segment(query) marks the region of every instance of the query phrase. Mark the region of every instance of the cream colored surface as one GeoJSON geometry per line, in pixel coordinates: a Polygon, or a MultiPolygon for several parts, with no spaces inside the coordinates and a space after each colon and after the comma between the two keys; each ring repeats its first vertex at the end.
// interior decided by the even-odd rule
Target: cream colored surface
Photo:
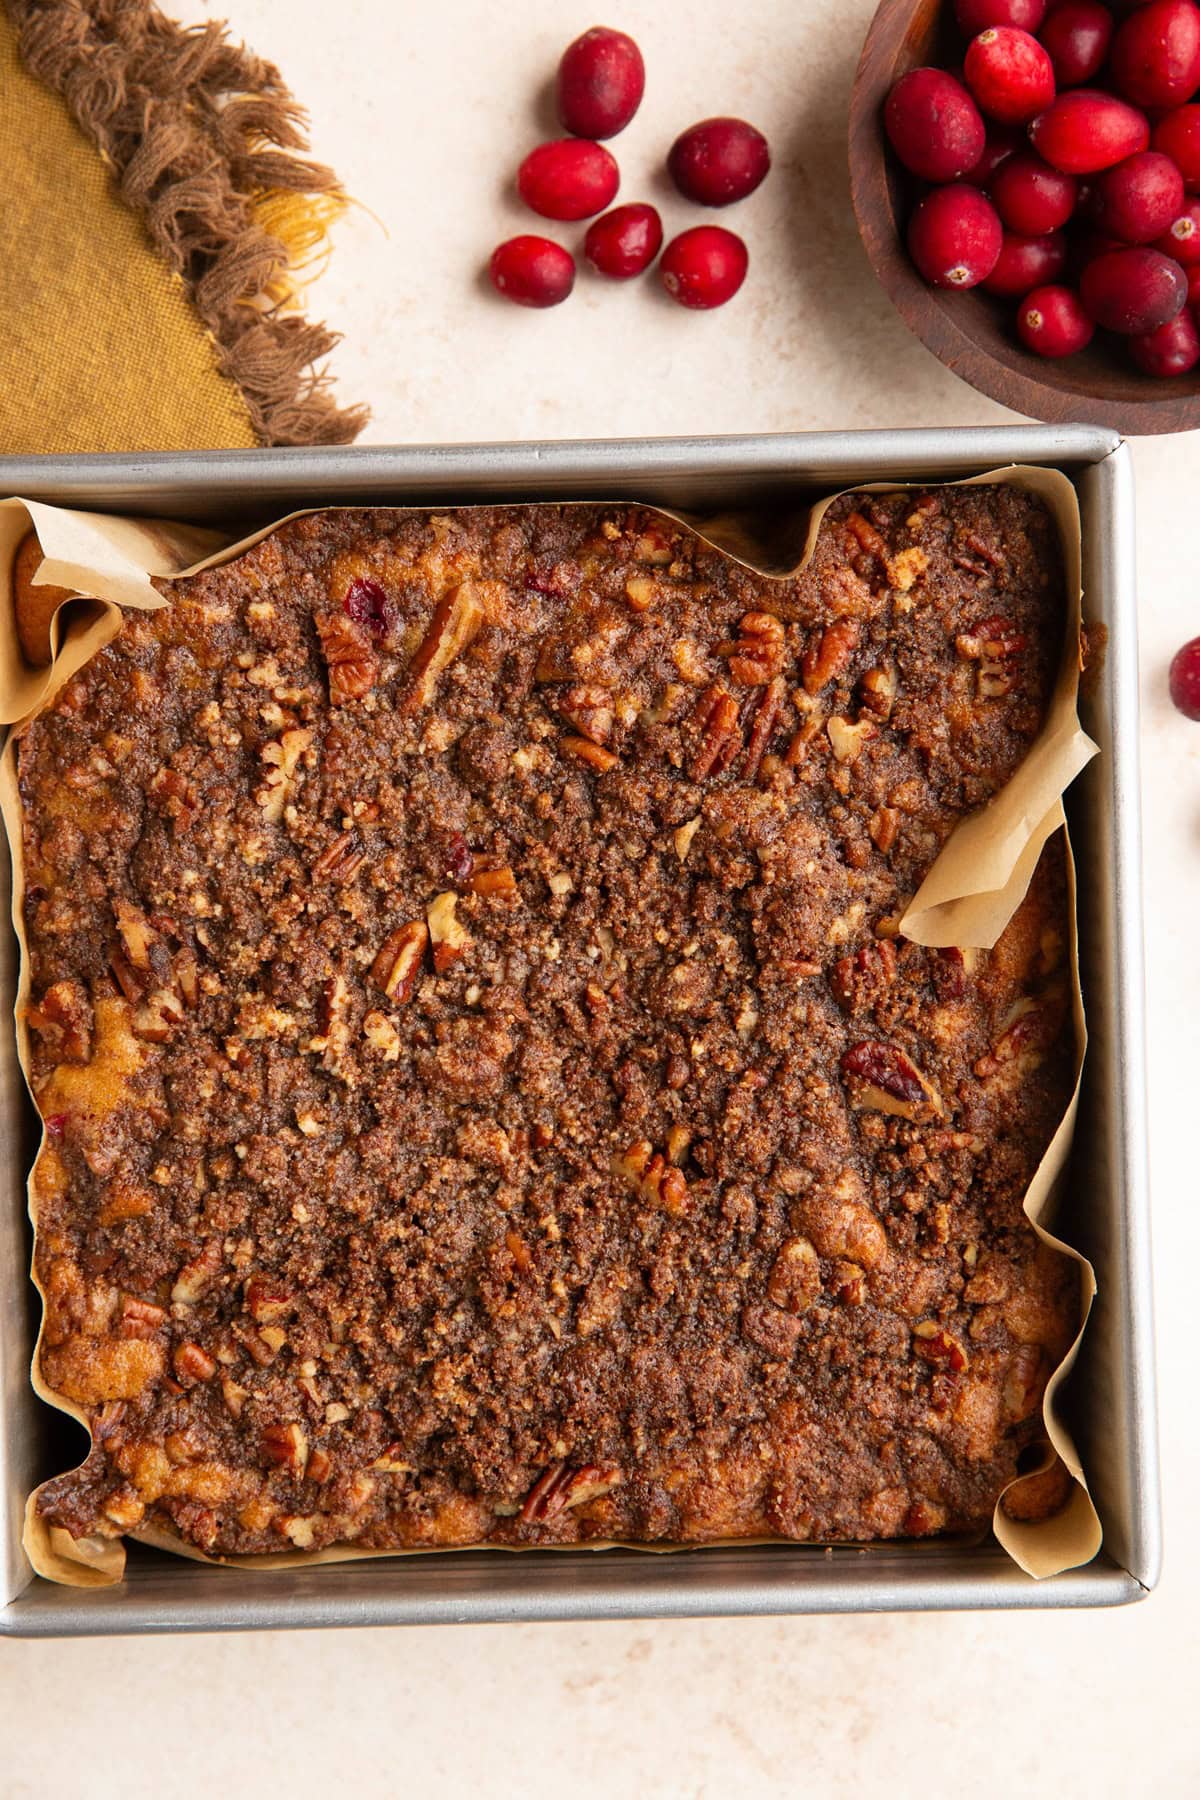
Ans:
{"type": "MultiPolygon", "coordinates": [[[[1196,1080],[1200,979],[1200,727],[1183,722],[1166,701],[1165,668],[1179,641],[1200,631],[1195,524],[1200,437],[1138,442],[1152,1125],[1167,1556],[1162,1588],[1139,1608],[1103,1614],[800,1619],[0,1645],[0,1796],[7,1800],[342,1794],[563,1799],[938,1796],[1193,1796],[1200,1791],[1200,1749],[1190,1694],[1200,1649],[1195,1296],[1200,1257],[1196,1080]]],[[[372,400],[374,441],[1000,422],[1006,415],[942,370],[906,332],[874,285],[849,223],[842,141],[846,96],[871,0],[830,7],[817,0],[626,0],[610,13],[568,0],[446,0],[432,9],[375,0],[226,0],[236,29],[277,60],[314,112],[314,145],[391,234],[363,211],[343,223],[319,307],[347,333],[337,364],[345,397],[372,400]],[[500,192],[515,159],[545,126],[530,104],[564,42],[599,18],[634,31],[648,56],[648,99],[617,150],[627,199],[659,191],[651,173],[677,128],[722,109],[751,116],[772,137],[777,167],[763,190],[731,215],[751,245],[748,286],[724,313],[688,316],[646,286],[607,289],[582,276],[570,303],[543,316],[505,307],[479,287],[478,272],[495,240],[531,225],[500,192]]],[[[667,200],[669,227],[693,216],[667,200]]]]}

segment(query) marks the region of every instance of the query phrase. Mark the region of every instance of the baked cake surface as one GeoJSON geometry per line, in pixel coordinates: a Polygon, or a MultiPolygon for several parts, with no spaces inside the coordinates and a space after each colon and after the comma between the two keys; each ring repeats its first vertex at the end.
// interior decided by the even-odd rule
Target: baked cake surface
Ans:
{"type": "Polygon", "coordinates": [[[176,583],[69,683],[21,741],[32,1082],[48,1133],[34,1177],[44,1383],[84,1411],[96,1440],[87,1462],[42,1490],[42,1516],[77,1536],[163,1527],[215,1555],[297,1548],[918,1536],[983,1522],[1040,1424],[1040,1394],[1078,1322],[1075,1268],[1042,1248],[1020,1210],[1024,1189],[1066,1107],[1071,1075],[1065,870],[1055,845],[994,952],[928,951],[899,937],[896,922],[955,823],[1004,785],[1039,730],[1062,646],[1062,574],[1054,527],[1039,502],[1006,486],[844,497],[827,512],[812,562],[795,581],[760,579],[646,509],[542,506],[423,515],[343,510],[293,521],[228,566],[176,583]]]}

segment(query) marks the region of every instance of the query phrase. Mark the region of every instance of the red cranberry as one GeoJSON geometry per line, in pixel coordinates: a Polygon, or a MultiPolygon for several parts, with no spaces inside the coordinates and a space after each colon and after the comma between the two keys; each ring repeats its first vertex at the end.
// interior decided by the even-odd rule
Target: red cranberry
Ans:
{"type": "Polygon", "coordinates": [[[1053,168],[1032,151],[1012,157],[999,168],[991,184],[991,198],[1004,223],[1010,230],[1027,235],[1037,235],[1056,230],[1065,224],[1074,211],[1077,197],[1077,183],[1074,177],[1053,168]]]}
{"type": "Polygon", "coordinates": [[[1193,264],[1185,270],[1188,280],[1188,286],[1187,305],[1193,309],[1200,308],[1200,264],[1193,264]]]}
{"type": "Polygon", "coordinates": [[[685,231],[674,238],[663,253],[660,269],[663,284],[669,294],[686,308],[705,310],[721,306],[734,296],[744,281],[748,266],[748,253],[742,240],[730,231],[716,226],[700,226],[685,231]]]}
{"type": "Polygon", "coordinates": [[[1153,0],[1130,15],[1118,29],[1109,55],[1113,86],[1128,99],[1143,107],[1173,107],[1191,99],[1200,83],[1200,10],[1189,0],[1153,0]]]}
{"type": "Polygon", "coordinates": [[[1083,303],[1093,320],[1104,328],[1125,335],[1141,335],[1153,331],[1175,317],[1186,302],[1187,280],[1179,264],[1155,249],[1137,247],[1108,252],[1095,258],[1083,271],[1080,290],[1083,303]]]}
{"type": "Polygon", "coordinates": [[[1094,334],[1094,325],[1073,289],[1058,284],[1035,289],[1024,298],[1017,312],[1017,332],[1025,346],[1045,358],[1057,358],[1073,354],[1086,347],[1094,334]]]}
{"type": "Polygon", "coordinates": [[[1176,707],[1189,719],[1200,720],[1200,636],[1182,646],[1171,662],[1169,674],[1169,686],[1171,698],[1176,707]]]}
{"type": "Polygon", "coordinates": [[[999,257],[991,273],[981,285],[987,292],[1008,297],[1021,297],[1034,288],[1059,281],[1066,267],[1068,254],[1066,239],[1061,232],[1030,236],[1005,231],[999,257]]]}
{"type": "Polygon", "coordinates": [[[1170,157],[1181,171],[1186,188],[1190,191],[1200,191],[1200,104],[1189,104],[1177,108],[1161,119],[1155,126],[1152,140],[1154,149],[1170,157]]]}
{"type": "Polygon", "coordinates": [[[1144,115],[1123,101],[1098,89],[1078,88],[1059,96],[1030,126],[1030,136],[1037,151],[1056,168],[1076,175],[1099,172],[1148,147],[1150,130],[1144,115]]]}
{"type": "Polygon", "coordinates": [[[1179,262],[1189,269],[1200,263],[1200,196],[1193,196],[1186,199],[1166,232],[1156,241],[1155,248],[1179,262]]]}
{"type": "Polygon", "coordinates": [[[944,70],[925,67],[912,70],[893,86],[884,108],[885,131],[898,158],[906,168],[926,181],[941,182],[951,180],[974,168],[986,149],[985,127],[977,106],[964,87],[944,70]]]}
{"type": "Polygon", "coordinates": [[[937,287],[972,288],[990,276],[999,258],[1003,235],[1000,219],[993,206],[979,190],[969,184],[959,183],[932,190],[916,208],[909,223],[908,245],[913,261],[926,281],[937,287]]]}
{"type": "Polygon", "coordinates": [[[517,304],[529,307],[544,308],[558,304],[567,298],[573,287],[576,265],[569,252],[553,241],[538,236],[522,235],[503,242],[493,253],[489,267],[490,278],[496,290],[517,304]]]}
{"type": "Polygon", "coordinates": [[[1160,236],[1181,211],[1184,198],[1183,182],[1179,170],[1168,157],[1152,150],[1135,154],[1102,174],[1097,184],[1095,216],[1100,229],[1128,243],[1148,243],[1160,236]]]}
{"type": "Polygon", "coordinates": [[[1111,13],[1097,0],[1061,0],[1046,19],[1039,34],[1040,40],[1050,57],[1059,89],[1078,86],[1091,80],[1103,65],[1114,30],[1111,13]]]}
{"type": "Polygon", "coordinates": [[[678,190],[688,199],[702,205],[723,206],[739,201],[755,190],[765,178],[770,168],[770,150],[764,135],[743,120],[719,116],[694,125],[676,139],[668,155],[668,170],[678,190]]]}
{"type": "Polygon", "coordinates": [[[963,179],[978,187],[987,188],[997,170],[1009,158],[1026,147],[1026,140],[1018,128],[993,125],[988,127],[983,151],[979,158],[963,175],[963,179]]]}
{"type": "Polygon", "coordinates": [[[631,121],[643,97],[645,80],[643,59],[635,41],[621,31],[595,26],[573,41],[564,52],[557,72],[556,91],[559,118],[567,131],[584,139],[606,139],[621,131],[631,121]]]}
{"type": "Polygon", "coordinates": [[[955,0],[955,14],[960,30],[969,38],[990,27],[1001,26],[1017,27],[1029,33],[1037,33],[1046,13],[1047,0],[955,0]]]}
{"type": "Polygon", "coordinates": [[[375,636],[385,636],[394,616],[394,608],[391,600],[380,584],[368,577],[358,577],[352,580],[343,602],[343,609],[353,621],[375,636]]]}
{"type": "Polygon", "coordinates": [[[619,188],[619,169],[612,155],[598,143],[577,138],[567,138],[540,145],[526,157],[518,169],[517,184],[521,197],[532,210],[545,217],[563,221],[578,220],[600,212],[610,205],[619,188]]]}
{"type": "Polygon", "coordinates": [[[1188,373],[1200,359],[1200,334],[1191,313],[1185,305],[1176,317],[1149,334],[1129,338],[1129,348],[1134,362],[1145,373],[1155,378],[1168,379],[1188,373]]]}
{"type": "Polygon", "coordinates": [[[637,276],[650,266],[662,245],[663,229],[658,211],[650,204],[636,203],[618,207],[593,222],[586,233],[584,251],[588,260],[599,273],[619,280],[637,276]]]}
{"type": "Polygon", "coordinates": [[[1002,123],[1020,123],[1032,119],[1052,103],[1056,94],[1052,62],[1043,48],[1028,32],[1010,27],[995,27],[982,31],[968,46],[964,66],[965,80],[982,111],[1002,123]]]}
{"type": "Polygon", "coordinates": [[[57,1139],[63,1136],[68,1116],[64,1113],[55,1113],[45,1117],[44,1122],[46,1133],[52,1138],[57,1139]]]}

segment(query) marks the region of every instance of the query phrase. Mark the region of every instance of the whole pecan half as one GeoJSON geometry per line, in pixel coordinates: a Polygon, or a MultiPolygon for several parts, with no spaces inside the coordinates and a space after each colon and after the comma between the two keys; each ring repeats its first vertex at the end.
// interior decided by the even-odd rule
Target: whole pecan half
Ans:
{"type": "Polygon", "coordinates": [[[893,1044],[864,1041],[852,1046],[841,1058],[841,1072],[850,1089],[855,1107],[884,1111],[917,1122],[925,1122],[944,1113],[944,1105],[937,1091],[903,1050],[893,1044]]]}

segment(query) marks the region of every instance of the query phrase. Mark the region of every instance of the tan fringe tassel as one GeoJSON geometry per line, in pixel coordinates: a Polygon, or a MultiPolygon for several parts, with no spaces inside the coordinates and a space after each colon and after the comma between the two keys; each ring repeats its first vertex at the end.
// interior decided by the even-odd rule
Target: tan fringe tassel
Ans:
{"type": "Polygon", "coordinates": [[[168,19],[150,0],[7,0],[27,67],[64,98],[74,117],[111,166],[123,198],[141,216],[152,241],[170,268],[181,276],[218,348],[219,367],[243,392],[255,431],[269,446],[352,442],[368,419],[365,407],[338,408],[329,391],[329,376],[316,367],[340,339],[323,325],[306,322],[297,312],[299,282],[325,254],[327,227],[347,203],[332,171],[292,153],[306,150],[305,116],[274,66],[229,41],[220,22],[185,28],[168,19]]]}

